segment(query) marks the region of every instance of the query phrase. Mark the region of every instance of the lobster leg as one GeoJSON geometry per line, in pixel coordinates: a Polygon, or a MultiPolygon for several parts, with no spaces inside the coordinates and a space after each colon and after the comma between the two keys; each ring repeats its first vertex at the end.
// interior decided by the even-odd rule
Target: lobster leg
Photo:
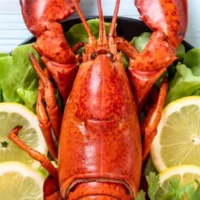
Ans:
{"type": "Polygon", "coordinates": [[[58,179],[57,180],[54,176],[53,178],[50,174],[50,177],[49,175],[45,181],[43,188],[44,198],[44,200],[63,200],[60,194],[59,190],[59,186],[58,179]]]}
{"type": "Polygon", "coordinates": [[[158,88],[155,86],[153,86],[147,99],[143,107],[143,111],[145,114],[149,113],[149,111],[152,107],[152,105],[157,103],[158,98],[159,94],[158,88]]]}
{"type": "Polygon", "coordinates": [[[160,121],[162,114],[162,112],[165,101],[168,88],[168,84],[167,79],[163,79],[163,81],[161,84],[160,92],[159,93],[157,104],[154,104],[149,111],[149,112],[146,117],[146,118],[143,123],[143,126],[146,126],[146,128],[142,127],[141,131],[142,130],[145,130],[144,136],[143,151],[143,160],[144,162],[149,153],[151,145],[155,136],[157,132],[157,127],[160,121]]]}
{"type": "Polygon", "coordinates": [[[117,45],[117,49],[121,51],[130,58],[129,68],[128,70],[129,78],[135,98],[136,98],[136,102],[138,106],[138,113],[140,112],[145,101],[152,87],[155,82],[166,70],[169,65],[176,59],[175,52],[175,48],[171,45],[168,44],[165,40],[165,34],[158,32],[153,33],[149,42],[147,46],[144,51],[140,55],[138,52],[132,45],[122,38],[118,37],[114,38],[117,45]]]}
{"type": "Polygon", "coordinates": [[[51,124],[47,115],[45,108],[43,104],[44,90],[44,86],[41,80],[39,80],[38,94],[36,108],[36,112],[39,120],[39,124],[41,129],[50,153],[52,157],[56,160],[57,160],[57,153],[58,155],[57,149],[54,142],[51,130],[51,124]]]}
{"type": "Polygon", "coordinates": [[[60,194],[59,192],[56,192],[51,195],[49,196],[44,196],[44,200],[63,200],[63,199],[60,194]]]}
{"type": "Polygon", "coordinates": [[[81,42],[79,43],[74,45],[72,48],[73,53],[77,53],[78,50],[85,46],[85,42],[81,42]]]}
{"type": "Polygon", "coordinates": [[[135,59],[139,54],[136,48],[129,43],[128,41],[121,37],[117,37],[116,36],[115,41],[117,45],[117,48],[118,50],[123,52],[128,58],[135,59]]]}
{"type": "Polygon", "coordinates": [[[159,92],[157,88],[156,87],[152,87],[152,89],[148,98],[143,107],[143,111],[146,116],[141,122],[140,126],[141,134],[142,138],[145,134],[145,130],[148,125],[148,123],[157,105],[159,94],[159,92]]]}
{"type": "Polygon", "coordinates": [[[45,88],[44,91],[45,101],[47,105],[47,110],[49,118],[51,122],[52,127],[57,140],[58,141],[59,141],[59,137],[60,131],[61,113],[56,101],[54,88],[50,81],[49,80],[45,75],[36,59],[33,54],[30,54],[30,60],[32,65],[36,71],[45,88]]]}
{"type": "Polygon", "coordinates": [[[42,166],[48,171],[50,175],[46,180],[44,184],[43,191],[44,189],[44,200],[62,200],[61,196],[60,196],[59,192],[55,192],[58,191],[59,191],[58,181],[58,177],[57,170],[53,165],[49,159],[49,158],[37,151],[31,148],[27,145],[22,142],[17,135],[22,127],[16,127],[16,128],[12,130],[10,134],[8,136],[17,146],[25,151],[29,154],[29,156],[38,161],[39,161],[42,166]]]}
{"type": "Polygon", "coordinates": [[[41,163],[41,164],[52,176],[56,178],[58,177],[57,170],[53,165],[47,156],[46,156],[35,150],[31,148],[20,140],[18,136],[18,134],[22,127],[20,126],[12,130],[10,134],[8,135],[9,139],[10,139],[20,148],[27,152],[30,156],[31,157],[41,163]]]}

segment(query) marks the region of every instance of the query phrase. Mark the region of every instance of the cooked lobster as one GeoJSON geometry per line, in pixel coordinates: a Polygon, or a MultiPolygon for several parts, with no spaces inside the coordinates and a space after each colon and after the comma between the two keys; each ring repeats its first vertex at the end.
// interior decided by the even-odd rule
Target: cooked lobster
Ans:
{"type": "Polygon", "coordinates": [[[109,33],[106,36],[101,0],[97,0],[99,15],[99,39],[94,37],[80,8],[77,0],[20,0],[23,16],[28,29],[36,36],[37,40],[33,45],[41,57],[46,67],[43,71],[33,54],[30,55],[30,60],[39,77],[39,84],[36,110],[42,131],[52,157],[58,161],[58,172],[48,158],[24,144],[17,136],[20,126],[14,129],[9,136],[16,144],[44,166],[50,174],[44,185],[44,199],[49,200],[67,199],[72,200],[93,200],[111,200],[118,199],[125,200],[134,199],[139,188],[143,161],[147,158],[159,122],[167,91],[167,80],[163,79],[159,93],[155,95],[153,104],[146,109],[146,117],[140,126],[138,117],[144,106],[155,82],[176,59],[176,49],[183,39],[187,28],[187,0],[136,0],[135,4],[139,11],[142,20],[154,31],[146,48],[141,54],[123,38],[117,36],[115,29],[120,2],[120,0],[116,0],[116,5],[109,33]],[[66,18],[76,10],[77,11],[88,34],[88,42],[77,44],[71,49],[65,38],[62,27],[58,22],[66,18]],[[64,113],[60,110],[56,102],[54,85],[50,79],[53,79],[66,105],[64,113]],[[129,67],[127,72],[122,63],[122,51],[129,59],[129,67]],[[77,49],[84,46],[85,50],[80,59],[76,54],[77,49]],[[58,144],[58,150],[53,139],[52,129],[58,144]]]}

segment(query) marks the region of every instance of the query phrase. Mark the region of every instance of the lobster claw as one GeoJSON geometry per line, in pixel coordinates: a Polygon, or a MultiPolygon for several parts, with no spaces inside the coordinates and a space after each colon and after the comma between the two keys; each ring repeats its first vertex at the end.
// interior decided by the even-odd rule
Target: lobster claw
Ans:
{"type": "MultiPolygon", "coordinates": [[[[76,57],[66,40],[64,34],[61,24],[56,22],[63,20],[69,16],[75,10],[74,5],[74,0],[24,0],[20,0],[24,20],[29,30],[35,35],[37,39],[33,46],[41,56],[43,61],[48,69],[48,70],[53,78],[64,101],[65,102],[68,96],[76,74],[77,70],[77,62],[76,57]]],[[[79,0],[75,0],[75,1],[79,2],[79,0]]]]}
{"type": "Polygon", "coordinates": [[[28,29],[37,37],[45,31],[47,26],[48,26],[48,22],[53,21],[60,21],[65,19],[74,12],[74,7],[73,0],[24,0],[20,0],[21,7],[24,20],[28,29]]]}
{"type": "Polygon", "coordinates": [[[175,47],[176,47],[180,44],[184,37],[186,32],[188,21],[188,19],[187,0],[172,0],[168,1],[164,0],[135,0],[135,4],[140,14],[141,19],[154,31],[159,31],[164,32],[167,37],[168,44],[169,43],[170,43],[175,47]]]}
{"type": "Polygon", "coordinates": [[[185,35],[187,27],[188,17],[187,4],[187,0],[169,0],[171,1],[163,0],[135,0],[135,4],[141,16],[141,18],[154,32],[151,36],[149,42],[143,51],[135,59],[131,60],[129,70],[130,79],[138,107],[138,111],[139,113],[152,87],[155,82],[166,70],[176,59],[176,50],[177,46],[181,43],[185,35]]]}
{"type": "Polygon", "coordinates": [[[33,46],[42,57],[42,60],[48,69],[48,70],[53,78],[64,101],[66,101],[70,91],[78,69],[76,62],[76,58],[70,47],[65,39],[62,27],[59,23],[53,22],[52,21],[49,25],[48,30],[45,31],[37,40],[33,45],[33,46]]]}

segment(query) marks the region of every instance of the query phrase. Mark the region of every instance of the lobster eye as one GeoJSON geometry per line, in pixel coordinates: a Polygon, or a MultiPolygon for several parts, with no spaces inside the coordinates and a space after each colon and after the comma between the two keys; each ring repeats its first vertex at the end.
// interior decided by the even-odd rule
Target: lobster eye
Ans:
{"type": "Polygon", "coordinates": [[[108,58],[110,58],[113,62],[114,57],[115,56],[111,53],[108,53],[106,54],[108,58]]]}
{"type": "Polygon", "coordinates": [[[91,54],[91,59],[93,60],[99,55],[97,54],[99,53],[95,52],[91,54]]]}

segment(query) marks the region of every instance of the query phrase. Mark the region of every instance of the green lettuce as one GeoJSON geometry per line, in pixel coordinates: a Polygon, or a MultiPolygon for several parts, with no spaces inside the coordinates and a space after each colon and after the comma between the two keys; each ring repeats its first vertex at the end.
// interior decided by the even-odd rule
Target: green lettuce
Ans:
{"type": "Polygon", "coordinates": [[[32,48],[32,44],[28,44],[28,45],[19,46],[13,50],[11,55],[7,55],[0,58],[0,86],[1,90],[0,101],[7,102],[15,102],[20,103],[26,105],[29,109],[33,111],[34,110],[34,106],[36,102],[37,90],[37,83],[38,81],[37,76],[35,72],[30,63],[28,54],[29,56],[30,52],[35,54],[37,59],[39,60],[39,57],[35,50],[32,48]]]}
{"type": "Polygon", "coordinates": [[[9,56],[9,54],[5,53],[0,53],[0,58],[3,57],[9,56]]]}
{"type": "Polygon", "coordinates": [[[3,102],[2,89],[0,87],[0,102],[3,102]]]}
{"type": "Polygon", "coordinates": [[[142,33],[140,36],[137,37],[134,37],[130,43],[139,51],[137,52],[142,52],[148,43],[150,39],[151,35],[151,33],[147,32],[142,33]]]}
{"type": "Polygon", "coordinates": [[[179,61],[183,60],[186,54],[185,46],[181,43],[178,47],[177,50],[177,56],[179,61]]]}
{"type": "MultiPolygon", "coordinates": [[[[147,32],[145,32],[140,35],[141,36],[135,37],[133,38],[130,43],[132,45],[139,51],[137,52],[142,52],[147,45],[150,39],[151,35],[151,33],[147,32]]],[[[178,58],[178,60],[183,60],[186,54],[184,45],[182,44],[180,44],[177,49],[176,54],[176,55],[178,58]]]]}
{"type": "Polygon", "coordinates": [[[196,76],[200,76],[200,48],[195,48],[191,50],[187,52],[188,53],[184,56],[184,60],[183,63],[192,70],[192,73],[196,76]]]}
{"type": "MultiPolygon", "coordinates": [[[[83,42],[87,42],[88,40],[88,35],[82,23],[80,23],[71,27],[68,32],[65,33],[65,36],[70,46],[72,46],[78,43],[83,42]]],[[[99,36],[99,19],[92,19],[87,21],[90,28],[94,36],[95,36],[97,40],[99,36]]],[[[106,33],[108,34],[110,26],[110,23],[105,23],[105,25],[106,33]]]]}
{"type": "Polygon", "coordinates": [[[166,104],[183,97],[195,95],[199,95],[200,93],[200,50],[199,48],[195,48],[191,50],[187,52],[187,53],[184,57],[183,63],[179,62],[175,68],[176,68],[176,72],[174,77],[170,83],[169,84],[169,90],[167,95],[166,104]]]}

